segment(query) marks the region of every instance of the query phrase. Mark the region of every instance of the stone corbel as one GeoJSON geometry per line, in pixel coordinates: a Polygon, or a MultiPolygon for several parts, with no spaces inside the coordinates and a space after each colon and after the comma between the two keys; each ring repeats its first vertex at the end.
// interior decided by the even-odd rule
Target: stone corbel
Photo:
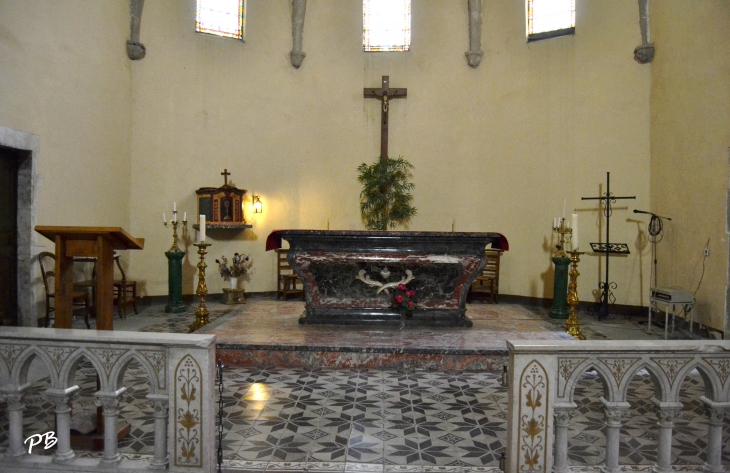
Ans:
{"type": "Polygon", "coordinates": [[[290,54],[291,60],[291,64],[296,68],[300,67],[306,55],[302,50],[304,20],[306,5],[306,0],[292,0],[292,31],[293,47],[290,54]]]}
{"type": "Polygon", "coordinates": [[[649,11],[649,0],[638,0],[639,5],[641,34],[642,40],[642,44],[634,49],[634,59],[641,64],[649,63],[653,60],[655,49],[654,44],[650,42],[649,11]]]}
{"type": "Polygon", "coordinates": [[[132,60],[139,60],[145,57],[146,53],[146,48],[139,40],[142,13],[144,2],[144,0],[130,0],[130,40],[126,42],[128,57],[132,60]]]}
{"type": "Polygon", "coordinates": [[[481,0],[468,0],[469,22],[469,36],[470,44],[469,51],[465,53],[468,64],[475,69],[480,63],[484,52],[481,49],[481,29],[482,17],[481,0]]]}

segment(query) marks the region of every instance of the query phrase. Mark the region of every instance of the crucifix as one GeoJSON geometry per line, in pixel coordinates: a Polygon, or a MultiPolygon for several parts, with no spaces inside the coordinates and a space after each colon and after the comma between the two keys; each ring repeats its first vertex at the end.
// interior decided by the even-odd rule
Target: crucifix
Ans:
{"type": "Polygon", "coordinates": [[[220,174],[224,176],[224,186],[226,186],[228,185],[227,181],[227,177],[232,174],[227,171],[227,168],[226,168],[223,170],[225,171],[220,174]]]}
{"type": "Polygon", "coordinates": [[[388,122],[389,100],[407,96],[407,88],[389,88],[389,76],[382,76],[382,88],[364,88],[364,98],[376,98],[382,102],[381,113],[381,151],[380,158],[382,162],[388,160],[388,122]]]}
{"type": "Polygon", "coordinates": [[[610,218],[612,214],[612,204],[621,199],[635,199],[635,196],[616,197],[611,194],[610,189],[610,172],[607,172],[607,182],[606,191],[603,196],[597,197],[582,197],[582,200],[597,200],[604,205],[603,213],[606,218],[606,234],[605,243],[591,243],[591,247],[595,253],[605,253],[605,279],[598,287],[602,290],[601,303],[597,319],[602,320],[608,316],[608,310],[609,298],[613,297],[610,290],[611,287],[616,288],[616,283],[609,282],[609,256],[612,254],[628,254],[629,250],[628,245],[611,243],[609,239],[610,235],[610,218]]]}

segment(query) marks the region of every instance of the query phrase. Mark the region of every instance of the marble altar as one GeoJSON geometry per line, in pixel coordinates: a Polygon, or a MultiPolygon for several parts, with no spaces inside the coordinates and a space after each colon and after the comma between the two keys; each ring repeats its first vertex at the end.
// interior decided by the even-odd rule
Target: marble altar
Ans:
{"type": "Polygon", "coordinates": [[[351,231],[329,230],[275,230],[267,238],[267,251],[279,248],[285,239],[289,244],[288,262],[303,282],[305,294],[305,312],[300,319],[301,324],[380,325],[402,325],[471,327],[472,323],[466,316],[465,302],[469,288],[486,264],[485,247],[490,244],[494,248],[508,250],[508,243],[505,237],[498,233],[455,232],[351,231]],[[416,302],[412,316],[406,317],[393,305],[398,283],[416,292],[416,302]]]}

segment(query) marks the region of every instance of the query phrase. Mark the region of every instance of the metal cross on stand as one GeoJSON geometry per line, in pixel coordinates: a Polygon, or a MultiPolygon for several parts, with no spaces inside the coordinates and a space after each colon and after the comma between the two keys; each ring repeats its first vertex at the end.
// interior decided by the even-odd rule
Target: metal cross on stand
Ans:
{"type": "Polygon", "coordinates": [[[603,212],[606,219],[606,237],[604,243],[591,243],[591,247],[595,253],[605,253],[605,280],[598,285],[602,292],[600,304],[601,304],[598,314],[598,319],[602,320],[608,316],[608,304],[614,300],[609,301],[613,296],[610,289],[617,287],[616,283],[609,282],[609,256],[612,254],[629,254],[629,249],[627,244],[622,244],[610,243],[610,218],[612,214],[612,204],[621,199],[635,199],[635,196],[617,197],[612,195],[610,191],[610,172],[607,172],[607,182],[606,191],[602,197],[582,197],[582,200],[598,200],[605,205],[603,212]]]}
{"type": "Polygon", "coordinates": [[[364,88],[364,98],[377,98],[382,102],[381,113],[381,152],[380,159],[385,162],[388,158],[388,122],[389,100],[394,98],[407,97],[407,88],[394,89],[389,88],[389,76],[382,76],[382,88],[364,88]]]}
{"type": "Polygon", "coordinates": [[[224,176],[224,186],[226,186],[228,185],[227,181],[227,177],[232,174],[228,172],[226,167],[226,169],[220,174],[224,176]]]}

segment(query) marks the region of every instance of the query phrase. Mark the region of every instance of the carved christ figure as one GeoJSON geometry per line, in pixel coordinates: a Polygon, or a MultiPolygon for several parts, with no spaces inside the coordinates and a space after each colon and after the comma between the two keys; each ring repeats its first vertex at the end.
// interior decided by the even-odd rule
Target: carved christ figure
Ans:
{"type": "Polygon", "coordinates": [[[407,96],[407,88],[389,88],[389,76],[382,76],[382,84],[381,88],[364,88],[364,98],[375,98],[380,100],[382,104],[381,111],[381,150],[380,159],[384,161],[388,159],[388,121],[389,101],[393,99],[407,96]]]}

